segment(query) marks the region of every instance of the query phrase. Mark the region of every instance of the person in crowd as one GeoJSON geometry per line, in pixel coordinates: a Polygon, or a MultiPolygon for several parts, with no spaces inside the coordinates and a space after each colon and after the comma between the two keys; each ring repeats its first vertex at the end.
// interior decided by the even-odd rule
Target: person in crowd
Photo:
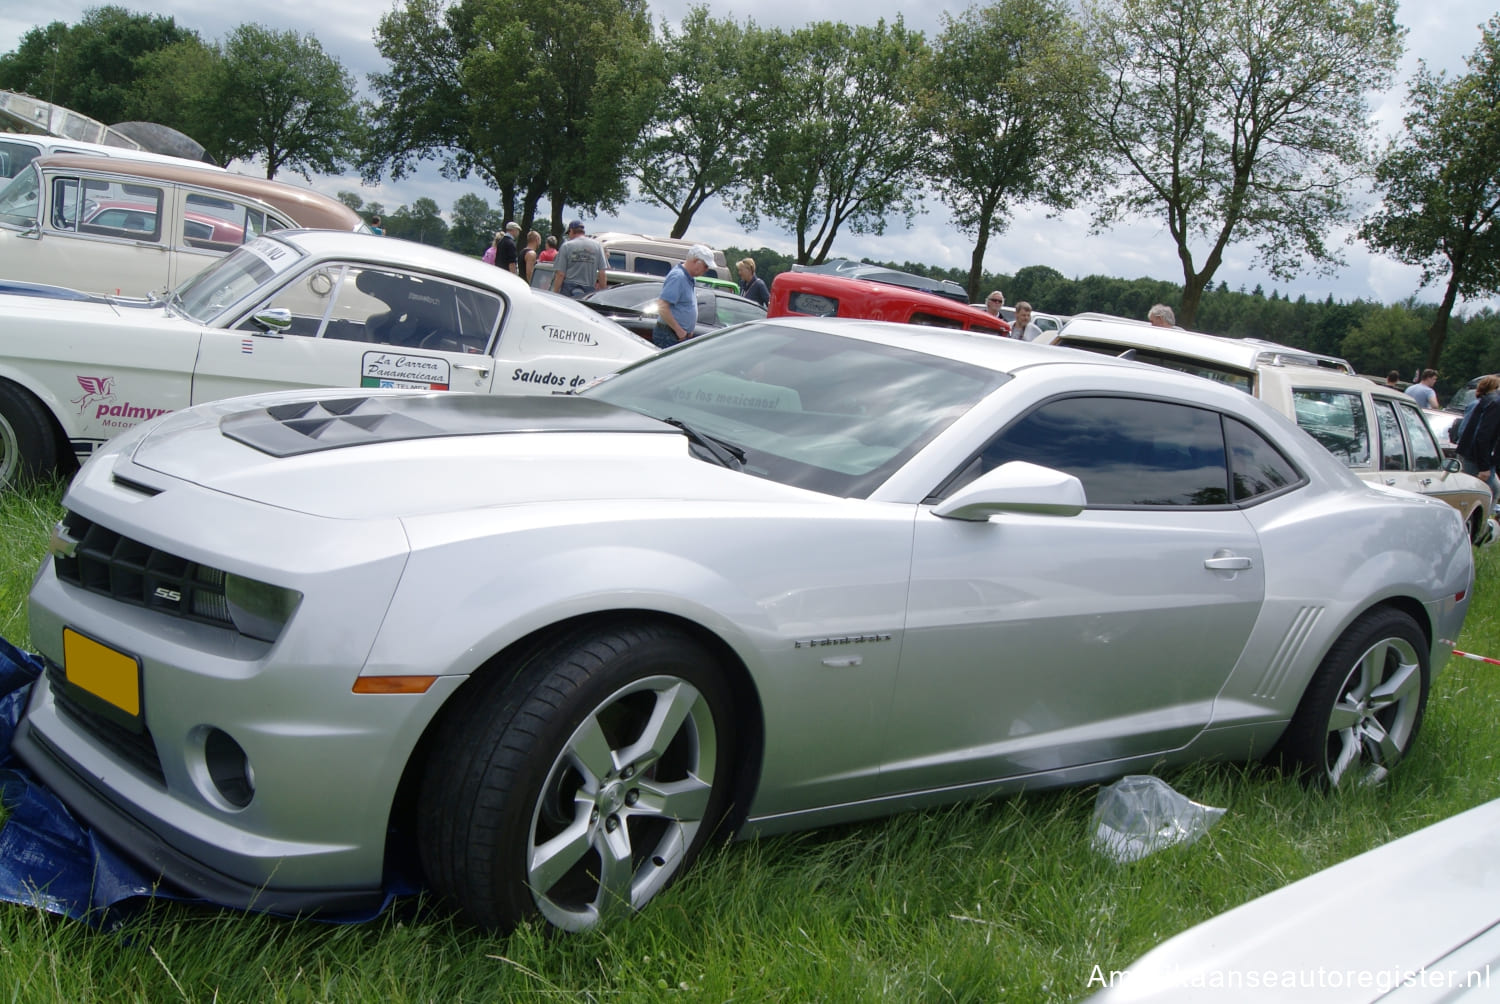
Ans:
{"type": "Polygon", "coordinates": [[[1159,303],[1152,306],[1148,312],[1147,319],[1153,326],[1176,327],[1175,314],[1171,307],[1159,303]]]}
{"type": "Polygon", "coordinates": [[[713,252],[703,244],[694,244],[689,249],[686,260],[673,265],[663,283],[660,297],[657,301],[658,319],[653,329],[652,340],[658,348],[668,348],[692,336],[697,322],[697,307],[696,278],[706,274],[714,265],[713,252]]]}
{"type": "Polygon", "coordinates": [[[568,227],[568,238],[561,246],[554,260],[555,270],[552,281],[552,290],[577,299],[596,289],[601,290],[607,287],[607,258],[598,242],[585,236],[585,226],[581,220],[573,220],[568,227]]]}
{"type": "Polygon", "coordinates": [[[1408,386],[1405,392],[1416,401],[1425,409],[1437,410],[1440,406],[1434,387],[1438,376],[1437,370],[1428,368],[1423,370],[1418,381],[1408,386]]]}
{"type": "Polygon", "coordinates": [[[377,235],[383,235],[384,231],[381,217],[377,215],[371,216],[369,225],[372,232],[377,235]]]}
{"type": "Polygon", "coordinates": [[[769,291],[765,281],[756,275],[757,267],[755,261],[747,256],[736,263],[736,267],[740,280],[740,291],[742,295],[763,307],[768,307],[769,301],[769,291]]]}
{"type": "Polygon", "coordinates": [[[1005,299],[1002,291],[994,290],[987,295],[985,302],[985,309],[990,315],[998,317],[1001,316],[1001,309],[1004,305],[1005,299]]]}
{"type": "Polygon", "coordinates": [[[1027,341],[1032,341],[1042,332],[1032,319],[1032,308],[1028,301],[1021,301],[1016,304],[1014,319],[1011,326],[1011,337],[1027,341]]]}
{"type": "Polygon", "coordinates": [[[513,221],[506,223],[503,234],[499,237],[495,258],[495,264],[513,274],[518,274],[519,268],[519,253],[516,238],[520,231],[519,225],[513,221]]]}
{"type": "Polygon", "coordinates": [[[1393,369],[1388,372],[1386,379],[1386,386],[1393,389],[1400,390],[1400,374],[1398,370],[1393,369]]]}
{"type": "Polygon", "coordinates": [[[1500,462],[1500,375],[1481,376],[1476,385],[1476,398],[1466,409],[1456,435],[1456,450],[1463,472],[1486,481],[1490,488],[1493,502],[1500,498],[1500,477],[1497,473],[1497,466],[1500,462]]]}
{"type": "Polygon", "coordinates": [[[558,238],[554,235],[548,235],[545,239],[544,248],[540,253],[538,257],[538,261],[543,262],[551,262],[556,258],[558,251],[558,238]]]}
{"type": "Polygon", "coordinates": [[[502,230],[494,233],[492,239],[492,243],[485,251],[482,256],[483,263],[494,265],[496,261],[497,254],[501,241],[505,236],[505,232],[502,230]]]}
{"type": "Polygon", "coordinates": [[[535,266],[539,258],[539,251],[541,243],[541,235],[536,231],[532,230],[526,234],[526,247],[521,259],[521,277],[530,283],[535,266]]]}

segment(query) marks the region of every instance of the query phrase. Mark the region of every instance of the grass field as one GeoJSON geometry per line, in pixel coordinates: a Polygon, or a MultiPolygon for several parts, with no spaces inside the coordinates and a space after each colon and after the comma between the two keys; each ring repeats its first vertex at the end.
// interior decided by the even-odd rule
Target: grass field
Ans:
{"type": "MultiPolygon", "coordinates": [[[[414,900],[365,925],[343,927],[154,903],[106,932],[19,906],[0,904],[0,983],[15,1001],[118,1002],[531,1001],[1040,1001],[1076,999],[1090,993],[1094,970],[1119,969],[1163,938],[1234,905],[1393,838],[1500,795],[1500,668],[1455,658],[1436,683],[1414,752],[1383,786],[1323,797],[1263,767],[1205,765],[1168,777],[1178,791],[1229,812],[1207,838],[1130,865],[1115,865],[1088,847],[1094,788],[1020,797],[711,850],[690,875],[631,921],[609,932],[564,938],[527,928],[506,937],[485,936],[414,900]]],[[[26,647],[25,595],[58,511],[56,488],[0,495],[0,634],[26,647]]],[[[1461,649],[1500,656],[1500,547],[1479,554],[1479,575],[1461,649]]],[[[1370,909],[1382,909],[1378,878],[1370,886],[1370,909]]]]}

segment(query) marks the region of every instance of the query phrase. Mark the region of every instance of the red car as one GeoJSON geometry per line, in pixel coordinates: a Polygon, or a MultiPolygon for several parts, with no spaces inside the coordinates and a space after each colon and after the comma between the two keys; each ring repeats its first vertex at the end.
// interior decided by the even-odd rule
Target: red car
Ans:
{"type": "Polygon", "coordinates": [[[772,283],[767,316],[831,316],[872,319],[985,332],[1008,336],[1011,328],[1004,320],[985,311],[940,295],[885,282],[807,271],[791,271],[778,274],[772,283]]]}

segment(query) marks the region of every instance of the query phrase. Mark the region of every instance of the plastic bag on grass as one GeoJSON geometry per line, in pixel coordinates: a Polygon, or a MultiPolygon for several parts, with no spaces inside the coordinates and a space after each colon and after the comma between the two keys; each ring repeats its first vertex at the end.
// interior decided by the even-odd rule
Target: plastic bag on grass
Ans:
{"type": "Polygon", "coordinates": [[[1168,846],[1191,843],[1208,831],[1225,813],[1226,809],[1206,806],[1188,799],[1159,778],[1147,775],[1129,775],[1099,791],[1092,820],[1094,848],[1119,863],[1135,861],[1168,846]]]}

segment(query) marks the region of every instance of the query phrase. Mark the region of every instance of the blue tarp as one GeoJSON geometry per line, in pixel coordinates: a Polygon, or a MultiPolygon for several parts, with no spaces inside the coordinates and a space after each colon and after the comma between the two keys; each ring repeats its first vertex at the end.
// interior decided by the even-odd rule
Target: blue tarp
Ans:
{"type": "MultiPolygon", "coordinates": [[[[43,669],[41,659],[0,638],[0,759],[0,798],[9,815],[0,834],[0,900],[38,907],[46,911],[99,924],[153,898],[205,904],[203,900],[175,894],[113,849],[107,840],[76,820],[63,803],[15,759],[10,750],[14,731],[26,707],[32,685],[43,669]]],[[[318,918],[338,922],[361,923],[381,914],[396,896],[417,891],[413,883],[402,879],[387,882],[386,897],[379,907],[365,914],[318,918]]]]}

